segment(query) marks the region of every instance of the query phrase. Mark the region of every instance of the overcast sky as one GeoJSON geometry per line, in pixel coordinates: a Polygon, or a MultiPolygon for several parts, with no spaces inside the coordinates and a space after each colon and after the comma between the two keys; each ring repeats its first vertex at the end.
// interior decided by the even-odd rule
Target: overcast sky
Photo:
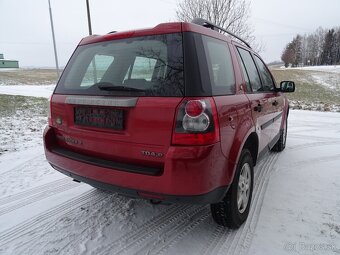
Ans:
{"type": "MultiPolygon", "coordinates": [[[[314,32],[318,27],[331,28],[340,25],[340,0],[251,0],[251,22],[257,39],[264,44],[265,49],[261,54],[265,61],[269,62],[279,60],[284,47],[297,33],[304,34],[314,32]]],[[[51,67],[55,66],[48,7],[48,0],[0,0],[0,53],[5,53],[5,58],[19,60],[22,67],[51,67]]],[[[93,33],[103,34],[113,30],[118,31],[147,27],[152,27],[161,22],[176,21],[176,8],[178,0],[90,0],[92,27],[93,33]]],[[[51,0],[58,54],[60,66],[64,66],[81,38],[88,34],[86,7],[86,0],[51,0]]]]}

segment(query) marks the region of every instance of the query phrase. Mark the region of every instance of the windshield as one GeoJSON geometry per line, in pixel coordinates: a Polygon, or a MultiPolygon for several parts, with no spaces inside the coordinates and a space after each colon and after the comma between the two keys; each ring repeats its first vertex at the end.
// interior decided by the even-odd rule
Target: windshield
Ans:
{"type": "Polygon", "coordinates": [[[77,48],[65,70],[57,86],[55,93],[68,94],[103,95],[140,96],[184,96],[183,60],[182,39],[181,34],[168,34],[166,35],[149,36],[116,40],[81,46],[77,48]]]}

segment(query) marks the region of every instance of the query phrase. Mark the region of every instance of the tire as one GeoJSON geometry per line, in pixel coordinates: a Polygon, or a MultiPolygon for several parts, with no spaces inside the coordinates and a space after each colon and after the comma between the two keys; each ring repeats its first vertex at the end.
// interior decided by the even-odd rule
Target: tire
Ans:
{"type": "Polygon", "coordinates": [[[288,120],[288,115],[285,120],[284,129],[280,130],[280,137],[279,139],[272,149],[272,151],[279,152],[283,151],[284,150],[286,146],[287,134],[288,124],[287,126],[288,120]]]}
{"type": "Polygon", "coordinates": [[[233,229],[238,229],[247,218],[249,213],[252,195],[254,179],[253,168],[253,160],[250,151],[247,149],[243,149],[237,167],[234,179],[223,201],[215,204],[211,204],[211,210],[212,216],[215,222],[220,225],[233,229]],[[237,201],[242,191],[238,186],[243,186],[244,191],[246,186],[248,186],[247,191],[242,193],[246,195],[243,197],[242,202],[239,206],[237,201]],[[244,180],[242,183],[241,174],[244,180]]]}

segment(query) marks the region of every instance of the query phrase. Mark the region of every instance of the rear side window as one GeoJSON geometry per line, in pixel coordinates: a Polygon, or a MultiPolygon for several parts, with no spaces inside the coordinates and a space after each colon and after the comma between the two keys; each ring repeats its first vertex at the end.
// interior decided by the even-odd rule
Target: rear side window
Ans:
{"type": "Polygon", "coordinates": [[[139,37],[133,38],[115,40],[79,46],[73,55],[62,76],[54,93],[67,94],[104,95],[133,96],[184,96],[184,80],[182,38],[181,33],[176,34],[171,34],[139,37]]]}
{"type": "Polygon", "coordinates": [[[256,66],[250,53],[250,52],[245,50],[241,48],[237,48],[241,59],[245,67],[246,71],[247,72],[251,87],[254,92],[261,91],[262,91],[262,87],[261,82],[256,66]]]}
{"type": "Polygon", "coordinates": [[[212,87],[212,91],[214,95],[233,94],[235,93],[235,81],[234,74],[233,65],[229,49],[227,42],[205,36],[202,36],[207,59],[208,68],[212,87]]]}

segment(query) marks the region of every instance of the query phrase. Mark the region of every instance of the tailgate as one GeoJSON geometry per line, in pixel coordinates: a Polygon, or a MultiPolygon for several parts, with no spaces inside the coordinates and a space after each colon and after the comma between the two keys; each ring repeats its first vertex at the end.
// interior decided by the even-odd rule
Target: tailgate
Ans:
{"type": "Polygon", "coordinates": [[[174,118],[177,105],[181,102],[181,98],[175,97],[143,97],[129,98],[107,97],[93,97],[89,100],[82,96],[60,95],[54,94],[51,100],[51,124],[55,129],[56,141],[57,147],[91,158],[107,160],[115,162],[154,167],[162,167],[164,163],[166,153],[170,145],[174,118]]]}

